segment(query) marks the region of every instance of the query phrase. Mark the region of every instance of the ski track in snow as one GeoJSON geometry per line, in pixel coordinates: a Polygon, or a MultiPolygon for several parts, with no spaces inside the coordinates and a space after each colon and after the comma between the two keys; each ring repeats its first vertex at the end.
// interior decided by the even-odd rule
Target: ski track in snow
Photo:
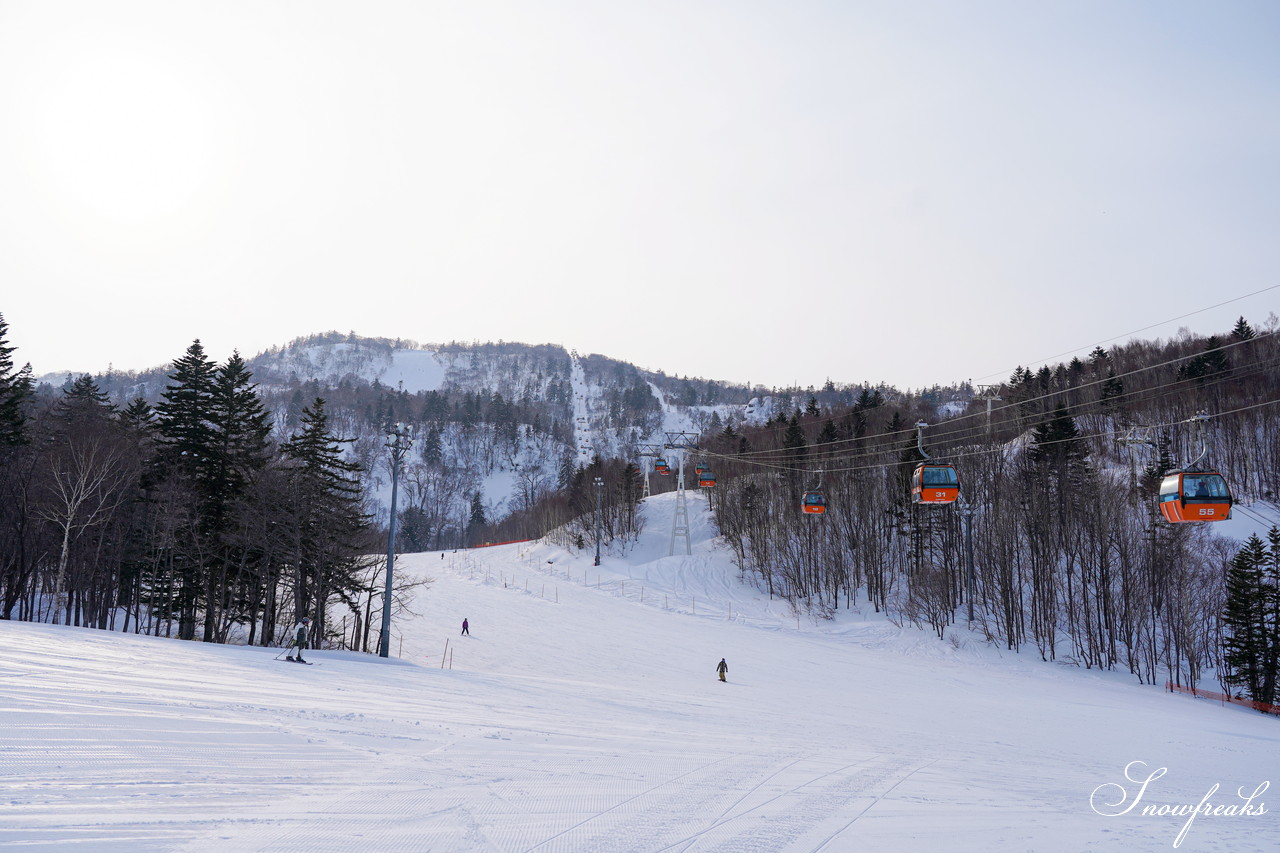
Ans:
{"type": "MultiPolygon", "coordinates": [[[[395,627],[402,661],[334,650],[308,653],[323,666],[298,667],[273,660],[279,649],[230,647],[52,626],[0,622],[0,847],[45,851],[239,853],[407,851],[761,853],[823,851],[1150,851],[1170,849],[1185,818],[1097,815],[1089,806],[1092,791],[1118,781],[1131,760],[1169,769],[1146,796],[1152,804],[1196,803],[1218,782],[1218,804],[1274,776],[1280,749],[1280,721],[1135,685],[1125,674],[1084,671],[994,649],[961,630],[944,640],[849,608],[830,621],[812,620],[738,582],[699,498],[689,496],[692,555],[667,556],[674,494],[645,501],[646,527],[640,541],[592,566],[592,557],[537,543],[400,557],[398,571],[434,580],[395,627]],[[729,661],[729,683],[719,683],[713,669],[722,655],[729,661]],[[465,616],[472,636],[457,636],[465,616]]],[[[1280,832],[1272,812],[1257,817],[1198,817],[1179,850],[1271,851],[1280,832]]]]}

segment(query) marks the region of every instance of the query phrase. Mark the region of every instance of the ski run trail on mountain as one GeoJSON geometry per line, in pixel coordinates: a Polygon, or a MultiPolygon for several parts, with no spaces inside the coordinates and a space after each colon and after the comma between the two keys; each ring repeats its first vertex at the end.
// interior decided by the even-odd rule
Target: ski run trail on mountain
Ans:
{"type": "Polygon", "coordinates": [[[667,556],[674,493],[646,500],[646,531],[627,553],[575,554],[540,543],[400,556],[398,572],[433,580],[395,624],[391,659],[339,650],[309,650],[312,668],[275,660],[280,649],[217,645],[46,625],[0,622],[1,847],[26,851],[304,851],[308,853],[455,851],[727,851],[1153,851],[1280,850],[1275,790],[1249,797],[1280,768],[1280,720],[1140,685],[1130,676],[1043,662],[1032,648],[1014,655],[958,628],[939,640],[932,632],[897,626],[862,605],[816,621],[742,583],[726,551],[716,546],[703,495],[689,493],[693,556],[667,556]],[[730,667],[724,684],[714,671],[722,656],[730,667]],[[1191,820],[1173,812],[1208,805],[1191,820]]]}

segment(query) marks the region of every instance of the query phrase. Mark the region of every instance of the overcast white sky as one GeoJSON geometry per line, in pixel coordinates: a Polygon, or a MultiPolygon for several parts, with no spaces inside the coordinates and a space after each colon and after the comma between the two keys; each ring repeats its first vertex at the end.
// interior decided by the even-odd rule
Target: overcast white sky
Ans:
{"type": "MultiPolygon", "coordinates": [[[[37,371],[135,369],[171,362],[197,337],[218,360],[330,329],[432,342],[479,339],[558,343],[676,373],[771,385],[884,380],[903,386],[1006,377],[1010,370],[1273,285],[1280,253],[1280,4],[1236,2],[660,2],[261,2],[0,2],[0,305],[17,358],[37,371]]],[[[1259,326],[1280,303],[1275,290],[1145,332],[1143,338],[1226,330],[1241,313],[1259,326]]]]}

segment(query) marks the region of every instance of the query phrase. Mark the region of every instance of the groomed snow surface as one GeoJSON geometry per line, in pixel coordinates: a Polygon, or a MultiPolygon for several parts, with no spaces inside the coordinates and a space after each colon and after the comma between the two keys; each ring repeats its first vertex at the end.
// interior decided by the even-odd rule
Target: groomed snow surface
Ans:
{"type": "Polygon", "coordinates": [[[1125,674],[1086,671],[996,649],[959,630],[942,639],[853,609],[817,623],[739,583],[727,554],[714,546],[702,496],[690,494],[693,556],[667,557],[674,493],[647,500],[648,529],[630,554],[594,557],[533,543],[455,553],[403,555],[398,571],[435,580],[396,627],[392,660],[343,651],[312,650],[310,667],[274,660],[279,650],[222,646],[42,625],[0,623],[0,847],[47,851],[541,851],[1103,851],[1280,849],[1280,827],[1267,790],[1244,801],[1280,768],[1280,720],[1139,685],[1125,674]],[[1233,806],[1234,815],[1175,816],[1169,808],[1195,808],[1211,790],[1206,807],[1233,806]],[[726,684],[714,673],[721,656],[730,665],[726,684]],[[472,636],[457,636],[465,616],[472,636]]]}

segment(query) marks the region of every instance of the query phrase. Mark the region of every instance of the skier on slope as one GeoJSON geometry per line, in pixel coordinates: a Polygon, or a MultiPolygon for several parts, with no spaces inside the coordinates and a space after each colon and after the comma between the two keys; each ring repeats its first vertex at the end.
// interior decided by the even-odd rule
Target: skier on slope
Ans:
{"type": "Polygon", "coordinates": [[[722,682],[727,681],[726,676],[728,669],[727,663],[723,657],[716,668],[719,675],[719,678],[722,682]]]}
{"type": "Polygon", "coordinates": [[[465,617],[462,622],[461,631],[462,635],[469,635],[469,625],[468,621],[465,617]]]}
{"type": "Polygon", "coordinates": [[[293,638],[293,643],[289,648],[286,660],[302,663],[306,663],[302,653],[306,646],[311,622],[310,618],[304,616],[300,620],[294,627],[292,634],[293,638]],[[297,649],[296,658],[292,650],[297,649]]]}

